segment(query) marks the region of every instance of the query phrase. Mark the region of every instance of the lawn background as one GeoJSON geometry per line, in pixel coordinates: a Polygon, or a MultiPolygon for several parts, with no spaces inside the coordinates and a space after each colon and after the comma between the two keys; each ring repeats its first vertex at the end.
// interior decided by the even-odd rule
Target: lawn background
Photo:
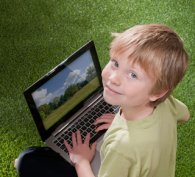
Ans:
{"type": "Polygon", "coordinates": [[[190,58],[189,69],[183,81],[172,94],[187,104],[191,113],[191,120],[186,124],[178,126],[178,149],[177,154],[176,177],[195,177],[195,124],[195,60],[194,56],[195,14],[195,1],[191,0],[126,0],[21,0],[0,0],[0,177],[15,177],[17,176],[13,167],[13,161],[22,150],[29,146],[36,145],[43,145],[39,137],[31,116],[23,96],[23,91],[34,82],[77,49],[90,40],[94,40],[102,67],[104,67],[109,58],[108,52],[109,44],[111,40],[110,33],[122,31],[127,28],[136,24],[151,23],[164,23],[177,31],[184,41],[187,50],[190,58]]]}

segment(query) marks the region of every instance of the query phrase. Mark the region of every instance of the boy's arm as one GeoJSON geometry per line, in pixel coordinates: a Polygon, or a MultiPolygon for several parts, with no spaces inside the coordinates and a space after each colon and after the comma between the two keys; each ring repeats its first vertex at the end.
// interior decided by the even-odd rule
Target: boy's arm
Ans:
{"type": "Polygon", "coordinates": [[[177,122],[179,123],[184,123],[188,121],[190,117],[190,115],[189,111],[187,112],[186,113],[182,119],[177,122]]]}
{"type": "Polygon", "coordinates": [[[90,162],[86,161],[75,165],[75,168],[77,172],[78,177],[95,177],[92,171],[91,167],[90,162]]]}

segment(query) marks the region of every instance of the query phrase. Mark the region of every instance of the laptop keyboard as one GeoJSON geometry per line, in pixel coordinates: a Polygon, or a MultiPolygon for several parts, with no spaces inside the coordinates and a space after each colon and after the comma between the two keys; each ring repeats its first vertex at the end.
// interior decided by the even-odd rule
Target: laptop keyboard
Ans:
{"type": "Polygon", "coordinates": [[[91,136],[90,143],[91,143],[95,142],[106,130],[104,132],[104,130],[97,133],[98,132],[95,132],[96,127],[94,124],[95,120],[103,114],[108,113],[116,113],[117,107],[114,107],[108,104],[103,100],[102,100],[89,111],[85,114],[83,116],[81,119],[79,119],[71,125],[71,127],[55,139],[54,142],[57,146],[67,153],[67,150],[64,144],[64,140],[66,140],[71,146],[72,144],[72,133],[78,131],[76,130],[80,130],[81,136],[83,140],[84,140],[88,132],[91,136]]]}

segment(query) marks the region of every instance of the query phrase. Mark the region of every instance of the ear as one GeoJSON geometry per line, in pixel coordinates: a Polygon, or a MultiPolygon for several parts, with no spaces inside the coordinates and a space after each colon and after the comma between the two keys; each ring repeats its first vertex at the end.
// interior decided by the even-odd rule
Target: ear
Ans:
{"type": "Polygon", "coordinates": [[[162,91],[158,92],[160,93],[150,95],[150,98],[149,98],[151,102],[153,102],[163,97],[168,91],[169,90],[164,90],[162,91]]]}

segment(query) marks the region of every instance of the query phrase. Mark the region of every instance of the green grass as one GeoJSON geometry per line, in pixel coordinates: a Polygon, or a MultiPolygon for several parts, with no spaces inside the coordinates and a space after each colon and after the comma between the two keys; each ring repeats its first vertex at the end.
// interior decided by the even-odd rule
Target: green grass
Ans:
{"type": "Polygon", "coordinates": [[[185,45],[190,57],[190,62],[189,69],[183,81],[174,91],[174,95],[187,104],[191,113],[191,120],[186,124],[178,126],[178,149],[177,154],[176,177],[191,177],[195,176],[195,111],[195,52],[193,51],[195,42],[195,16],[194,11],[195,5],[195,1],[191,0],[165,0],[161,1],[157,0],[95,0],[34,0],[30,1],[20,0],[1,0],[0,5],[0,176],[5,177],[17,177],[12,162],[22,150],[31,145],[43,145],[34,124],[23,95],[23,90],[30,85],[82,45],[91,39],[94,40],[102,67],[107,63],[109,44],[111,40],[110,32],[122,31],[135,24],[152,23],[163,23],[173,28],[183,38],[185,45]]]}

